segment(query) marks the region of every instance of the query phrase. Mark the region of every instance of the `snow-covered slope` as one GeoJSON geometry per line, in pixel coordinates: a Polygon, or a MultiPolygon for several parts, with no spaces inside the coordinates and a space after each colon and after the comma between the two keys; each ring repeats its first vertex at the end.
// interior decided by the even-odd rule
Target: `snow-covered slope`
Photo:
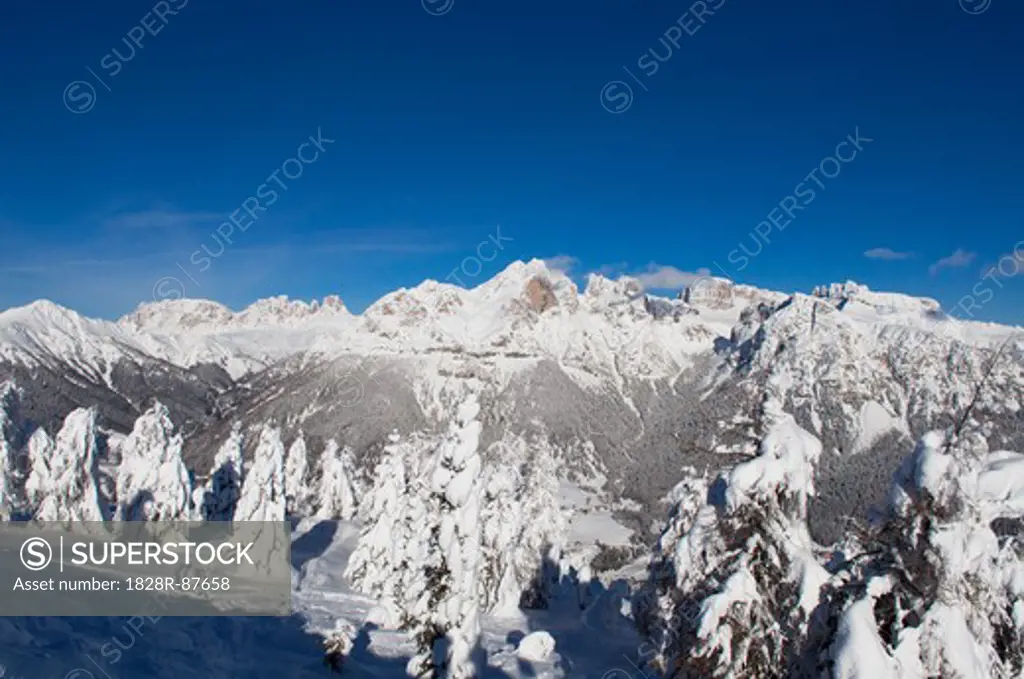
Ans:
{"type": "Polygon", "coordinates": [[[24,307],[16,308],[0,313],[0,359],[32,365],[52,361],[60,361],[100,379],[104,378],[108,368],[119,359],[142,354],[137,344],[115,324],[103,321],[87,319],[70,310],[45,300],[40,300],[24,307]]]}
{"type": "MultiPolygon", "coordinates": [[[[860,509],[882,499],[881,493],[896,462],[894,453],[931,429],[947,427],[973,403],[973,415],[987,422],[990,444],[997,448],[1018,448],[1024,428],[1024,362],[1009,349],[1024,336],[1024,329],[989,324],[961,323],[951,332],[933,329],[942,313],[935,302],[898,295],[874,293],[852,283],[816,290],[813,296],[796,294],[780,304],[748,310],[734,328],[706,400],[725,394],[745,394],[746,407],[756,412],[752,420],[725,426],[708,444],[711,448],[726,440],[749,446],[757,427],[756,406],[770,396],[778,399],[806,428],[821,439],[825,449],[818,471],[825,489],[818,500],[830,508],[811,516],[819,531],[823,514],[845,516],[851,506],[860,509]]],[[[828,527],[830,537],[838,536],[838,525],[828,527]]]]}

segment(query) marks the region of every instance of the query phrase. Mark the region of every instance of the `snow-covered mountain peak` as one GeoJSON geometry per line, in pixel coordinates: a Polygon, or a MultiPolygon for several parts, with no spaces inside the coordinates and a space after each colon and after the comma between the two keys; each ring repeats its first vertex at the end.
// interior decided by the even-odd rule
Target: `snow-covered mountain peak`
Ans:
{"type": "Polygon", "coordinates": [[[259,300],[234,316],[237,324],[246,327],[260,327],[274,325],[284,325],[311,320],[330,320],[334,318],[346,318],[351,315],[338,295],[326,296],[323,301],[314,300],[308,303],[300,300],[291,300],[283,295],[259,300]]]}
{"type": "Polygon", "coordinates": [[[16,307],[0,312],[0,328],[14,326],[81,328],[91,322],[96,322],[85,318],[72,310],[57,304],[49,300],[41,299],[21,307],[16,307]]]}
{"type": "Polygon", "coordinates": [[[739,285],[728,279],[717,277],[703,277],[686,286],[679,297],[688,304],[699,309],[726,311],[743,308],[763,302],[773,304],[780,302],[786,298],[785,294],[767,290],[748,285],[739,285]]]}
{"type": "Polygon", "coordinates": [[[876,292],[871,290],[866,286],[852,281],[815,287],[811,294],[820,298],[831,300],[841,308],[851,303],[873,308],[878,314],[896,314],[905,313],[914,314],[939,312],[941,305],[934,299],[918,297],[897,293],[876,292]]]}
{"type": "MultiPolygon", "coordinates": [[[[539,315],[555,310],[571,313],[579,307],[579,290],[569,277],[560,271],[549,268],[543,261],[535,259],[529,262],[516,261],[490,279],[471,288],[428,280],[411,289],[402,288],[381,298],[366,310],[364,317],[370,331],[392,337],[403,335],[410,340],[410,328],[415,328],[412,334],[429,343],[483,345],[533,322],[539,315]]],[[[472,271],[456,272],[460,283],[466,284],[472,271]]]]}
{"type": "Polygon", "coordinates": [[[427,279],[412,289],[400,288],[383,296],[367,308],[363,315],[373,327],[380,323],[406,325],[411,324],[433,315],[451,315],[464,305],[465,290],[456,286],[427,279]]]}
{"type": "Polygon", "coordinates": [[[566,277],[564,273],[551,267],[543,260],[535,258],[528,261],[516,260],[512,262],[504,269],[489,280],[482,284],[482,286],[492,286],[501,285],[507,282],[514,285],[519,284],[535,276],[542,275],[566,277]]]}
{"type": "Polygon", "coordinates": [[[587,276],[587,281],[584,296],[593,307],[621,305],[642,298],[643,294],[643,286],[637,279],[627,276],[621,276],[614,280],[608,278],[600,274],[592,273],[587,276]]]}
{"type": "Polygon", "coordinates": [[[505,305],[515,300],[523,302],[530,308],[539,313],[555,306],[574,310],[578,304],[578,288],[564,272],[550,267],[542,260],[534,259],[527,262],[515,261],[489,280],[471,290],[481,303],[505,305]]]}
{"type": "Polygon", "coordinates": [[[16,307],[0,313],[0,359],[17,359],[31,356],[29,363],[36,363],[40,355],[73,356],[86,361],[96,357],[113,355],[120,352],[126,343],[123,333],[116,324],[105,321],[86,318],[71,310],[47,300],[40,300],[22,307],[16,307]]]}
{"type": "Polygon", "coordinates": [[[282,295],[256,301],[240,312],[234,312],[222,304],[209,300],[185,298],[181,299],[156,301],[142,304],[135,311],[118,320],[118,326],[131,331],[175,336],[193,332],[215,332],[234,329],[252,329],[285,326],[317,321],[328,321],[349,317],[350,313],[337,295],[328,296],[322,301],[307,302],[299,300],[291,300],[286,296],[282,295]]]}
{"type": "Polygon", "coordinates": [[[224,305],[210,300],[184,298],[172,300],[162,300],[140,304],[135,311],[120,318],[116,323],[123,328],[138,332],[153,332],[163,334],[178,334],[196,329],[212,329],[230,324],[234,316],[233,312],[224,305]]]}

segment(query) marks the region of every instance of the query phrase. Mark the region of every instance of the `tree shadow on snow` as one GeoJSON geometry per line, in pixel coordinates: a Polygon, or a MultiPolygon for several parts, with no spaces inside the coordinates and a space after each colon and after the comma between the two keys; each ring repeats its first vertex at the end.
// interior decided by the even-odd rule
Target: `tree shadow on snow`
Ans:
{"type": "MultiPolygon", "coordinates": [[[[625,663],[617,649],[634,654],[638,647],[632,618],[623,613],[629,606],[630,589],[626,580],[618,579],[608,587],[596,578],[580,583],[580,574],[573,568],[562,570],[546,556],[537,576],[544,578],[550,593],[546,601],[534,601],[532,607],[521,607],[530,631],[546,631],[554,638],[557,664],[565,677],[600,677],[615,668],[608,663],[625,663]]],[[[525,672],[523,676],[536,676],[525,672]]]]}
{"type": "MultiPolygon", "coordinates": [[[[382,656],[374,654],[370,648],[372,644],[370,633],[378,629],[377,625],[367,622],[359,629],[351,650],[341,669],[341,675],[348,677],[392,677],[399,678],[406,677],[406,668],[411,658],[410,656],[382,656]]],[[[475,672],[476,679],[514,679],[500,668],[489,665],[486,651],[478,641],[471,654],[471,659],[475,672]]],[[[448,642],[445,638],[438,643],[436,651],[436,658],[442,658],[447,654],[448,642]]],[[[536,677],[531,667],[526,672],[522,672],[522,677],[536,677]]]]}
{"type": "Polygon", "coordinates": [[[323,555],[331,545],[338,530],[338,521],[323,520],[319,522],[306,532],[293,541],[291,550],[293,567],[299,571],[308,562],[323,555]]]}

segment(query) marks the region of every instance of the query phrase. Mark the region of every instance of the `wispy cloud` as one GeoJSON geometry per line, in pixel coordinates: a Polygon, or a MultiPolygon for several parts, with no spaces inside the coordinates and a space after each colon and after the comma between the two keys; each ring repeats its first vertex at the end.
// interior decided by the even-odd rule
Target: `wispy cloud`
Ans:
{"type": "Polygon", "coordinates": [[[647,266],[646,270],[632,275],[647,289],[680,289],[692,283],[696,280],[710,275],[710,270],[702,267],[695,272],[684,271],[669,265],[659,265],[652,262],[647,266]]]}
{"type": "Polygon", "coordinates": [[[139,211],[120,213],[103,219],[103,225],[111,229],[132,231],[161,229],[166,230],[188,230],[205,227],[213,227],[226,218],[225,214],[201,211],[181,211],[169,209],[151,209],[139,211]]]}
{"type": "Polygon", "coordinates": [[[558,255],[544,260],[547,267],[561,272],[569,276],[578,266],[580,262],[578,258],[568,255],[558,255]]]}
{"type": "Polygon", "coordinates": [[[862,254],[868,258],[888,261],[903,260],[911,258],[915,255],[911,252],[905,252],[895,251],[887,247],[871,248],[862,254]]]}
{"type": "Polygon", "coordinates": [[[940,259],[932,264],[929,268],[930,275],[935,276],[943,270],[949,268],[962,268],[968,266],[975,261],[978,253],[970,252],[957,248],[950,256],[940,259]]]}
{"type": "Polygon", "coordinates": [[[603,265],[597,269],[595,273],[608,277],[609,276],[618,275],[624,273],[628,267],[628,262],[623,261],[610,264],[603,265]]]}

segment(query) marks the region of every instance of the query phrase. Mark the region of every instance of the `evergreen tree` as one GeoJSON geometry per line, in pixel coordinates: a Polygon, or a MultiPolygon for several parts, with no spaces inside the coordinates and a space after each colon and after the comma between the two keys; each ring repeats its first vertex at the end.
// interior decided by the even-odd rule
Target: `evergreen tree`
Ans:
{"type": "Polygon", "coordinates": [[[358,507],[358,501],[354,482],[355,468],[352,453],[349,448],[340,449],[337,443],[332,438],[328,443],[320,458],[319,484],[316,503],[317,509],[316,516],[321,519],[330,520],[350,520],[355,517],[358,507]]]}
{"type": "Polygon", "coordinates": [[[236,422],[229,436],[216,453],[210,477],[205,487],[197,495],[196,505],[200,507],[203,519],[210,521],[230,521],[234,519],[239,499],[241,495],[245,471],[243,459],[243,440],[240,425],[236,422]]]}
{"type": "Polygon", "coordinates": [[[18,393],[13,383],[7,382],[0,386],[0,521],[7,521],[21,504],[18,494],[18,471],[16,467],[15,440],[15,413],[17,405],[18,393]]]}
{"type": "Polygon", "coordinates": [[[52,477],[53,473],[50,466],[53,459],[54,441],[41,426],[34,431],[29,440],[27,447],[27,453],[29,472],[25,484],[26,503],[30,514],[34,515],[53,482],[52,477]]]}
{"type": "Polygon", "coordinates": [[[245,476],[234,517],[235,521],[285,521],[284,464],[284,446],[281,440],[279,430],[269,425],[264,425],[253,457],[252,463],[245,476]]]}
{"type": "Polygon", "coordinates": [[[308,471],[307,447],[304,438],[300,433],[288,450],[285,465],[285,485],[286,507],[289,514],[297,516],[305,516],[309,514],[312,493],[309,486],[308,471]]]}
{"type": "Polygon", "coordinates": [[[1024,676],[1024,548],[1014,531],[996,531],[1000,521],[1021,522],[1024,510],[1019,501],[1009,502],[985,489],[1014,484],[1013,469],[1024,471],[1024,455],[1003,451],[990,454],[983,436],[932,432],[924,436],[896,474],[888,518],[865,541],[867,558],[856,563],[833,598],[830,646],[823,655],[833,676],[845,679],[897,679],[903,677],[1007,678],[1024,676]]]}
{"type": "MultiPolygon", "coordinates": [[[[67,416],[55,442],[50,459],[43,465],[33,465],[29,485],[41,500],[35,511],[34,518],[41,521],[77,522],[82,521],[102,521],[106,519],[97,482],[96,453],[98,445],[96,426],[96,411],[92,409],[77,409],[67,416]]],[[[37,449],[36,454],[44,451],[37,449]]]]}
{"type": "Polygon", "coordinates": [[[400,600],[407,587],[418,575],[416,566],[423,552],[421,524],[427,520],[426,487],[421,470],[423,462],[438,442],[433,438],[420,435],[403,440],[392,434],[375,470],[374,483],[359,508],[359,517],[363,527],[358,544],[349,561],[346,576],[357,589],[378,599],[387,620],[397,620],[400,614],[400,600]]]}
{"type": "Polygon", "coordinates": [[[158,402],[137,419],[130,435],[126,438],[121,447],[121,460],[116,480],[117,518],[126,521],[152,521],[189,520],[192,515],[192,481],[182,458],[182,436],[175,433],[167,408],[158,402]]]}
{"type": "Polygon", "coordinates": [[[479,406],[475,398],[470,398],[461,405],[446,437],[437,448],[428,469],[429,476],[428,515],[422,526],[425,551],[418,570],[420,575],[406,592],[403,627],[412,632],[418,647],[418,654],[410,660],[407,669],[412,675],[463,679],[474,676],[471,654],[479,639],[479,579],[481,555],[481,535],[480,514],[483,491],[481,474],[482,462],[478,449],[481,424],[477,420],[479,406]]]}
{"type": "MultiPolygon", "coordinates": [[[[697,498],[682,499],[664,535],[647,590],[639,599],[637,615],[641,630],[653,641],[641,658],[668,677],[771,677],[804,676],[805,652],[804,641],[812,614],[818,606],[828,575],[817,563],[806,522],[807,501],[813,490],[812,478],[822,445],[771,401],[765,407],[767,434],[760,443],[760,455],[721,475],[695,511],[697,498]]],[[[702,483],[691,488],[700,496],[702,483]]]]}
{"type": "Polygon", "coordinates": [[[473,675],[470,654],[479,637],[480,562],[483,554],[480,515],[483,492],[482,462],[478,450],[481,424],[476,420],[480,408],[474,398],[462,403],[444,438],[418,437],[402,442],[393,437],[376,472],[376,482],[360,508],[365,526],[358,546],[350,561],[347,575],[358,588],[381,599],[387,610],[396,612],[401,628],[412,633],[417,645],[417,655],[410,660],[407,670],[412,676],[465,678],[473,675]]]}
{"type": "Polygon", "coordinates": [[[538,438],[527,444],[520,436],[495,444],[500,447],[505,464],[498,465],[488,476],[481,510],[483,550],[481,577],[481,600],[483,609],[502,614],[514,613],[524,603],[531,607],[544,607],[551,594],[544,566],[558,561],[566,527],[565,516],[558,502],[558,480],[554,451],[546,441],[538,438]],[[507,462],[527,460],[520,468],[507,462]]]}

